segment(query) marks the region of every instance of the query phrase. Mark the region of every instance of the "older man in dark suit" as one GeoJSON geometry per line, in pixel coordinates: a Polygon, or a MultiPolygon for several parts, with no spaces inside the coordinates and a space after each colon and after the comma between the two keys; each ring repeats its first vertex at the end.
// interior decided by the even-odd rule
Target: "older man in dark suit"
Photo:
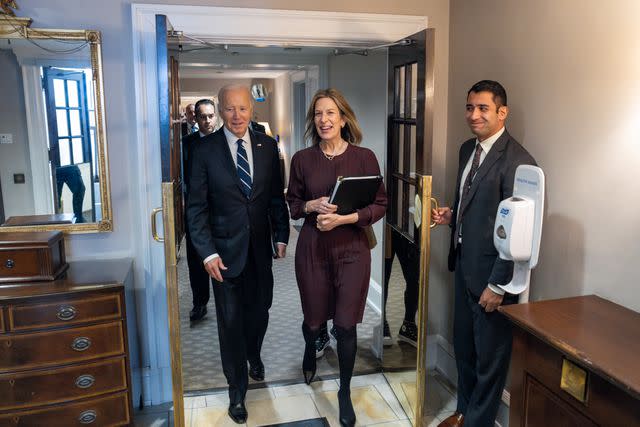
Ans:
{"type": "Polygon", "coordinates": [[[195,148],[192,155],[188,208],[188,222],[193,244],[204,261],[205,268],[214,281],[213,285],[223,370],[229,386],[229,416],[237,423],[246,423],[247,413],[244,403],[249,375],[256,380],[264,380],[264,367],[260,357],[262,342],[266,331],[273,292],[272,256],[284,257],[289,236],[289,216],[284,197],[276,142],[266,135],[248,130],[252,109],[251,95],[247,87],[233,85],[221,89],[219,95],[219,111],[225,124],[221,129],[206,137],[204,142],[195,148]],[[272,241],[278,242],[274,255],[272,241]]]}
{"type": "Polygon", "coordinates": [[[458,375],[458,400],[456,413],[444,420],[438,427],[493,427],[507,374],[512,342],[511,328],[508,320],[495,309],[500,305],[517,302],[517,296],[507,294],[499,287],[511,281],[513,262],[500,259],[493,243],[493,231],[498,204],[512,195],[516,167],[522,164],[535,164],[535,160],[505,129],[504,124],[508,114],[506,90],[497,82],[485,80],[475,84],[468,92],[466,108],[466,120],[475,138],[465,141],[460,150],[454,209],[446,207],[433,211],[435,223],[450,225],[452,230],[448,269],[455,272],[454,345],[458,375]]]}
{"type": "MultiPolygon", "coordinates": [[[[205,269],[201,259],[192,243],[188,227],[188,222],[187,215],[185,215],[186,227],[186,250],[190,284],[192,291],[192,295],[193,307],[190,313],[190,321],[195,322],[201,320],[207,313],[207,306],[210,296],[209,285],[210,287],[210,279],[209,275],[205,269]]],[[[183,137],[182,142],[183,168],[185,196],[185,206],[188,202],[189,193],[188,190],[191,167],[192,153],[195,147],[202,142],[205,136],[213,133],[216,121],[215,106],[212,100],[206,99],[201,99],[195,105],[195,116],[198,130],[183,137]]]]}

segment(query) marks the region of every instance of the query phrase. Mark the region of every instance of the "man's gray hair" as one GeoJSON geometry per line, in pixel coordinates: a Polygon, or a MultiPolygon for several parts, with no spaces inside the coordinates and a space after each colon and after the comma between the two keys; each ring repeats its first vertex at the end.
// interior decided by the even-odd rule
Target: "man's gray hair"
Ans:
{"type": "Polygon", "coordinates": [[[232,90],[244,90],[248,95],[252,111],[254,107],[253,99],[250,90],[247,86],[240,84],[229,84],[224,86],[219,90],[218,95],[218,110],[220,114],[222,114],[224,106],[226,93],[232,90]]]}

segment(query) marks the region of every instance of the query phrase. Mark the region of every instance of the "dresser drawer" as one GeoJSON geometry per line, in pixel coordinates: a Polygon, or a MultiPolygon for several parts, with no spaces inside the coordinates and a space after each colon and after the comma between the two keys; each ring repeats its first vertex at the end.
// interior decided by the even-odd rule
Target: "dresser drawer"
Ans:
{"type": "Polygon", "coordinates": [[[53,407],[9,413],[0,415],[0,427],[26,427],[30,426],[37,427],[45,426],[50,427],[99,426],[103,427],[129,425],[130,419],[128,395],[125,391],[115,394],[101,397],[80,402],[76,402],[53,407]]]}
{"type": "Polygon", "coordinates": [[[120,321],[103,324],[51,331],[26,334],[14,334],[2,336],[0,340],[0,372],[5,371],[65,364],[98,358],[124,354],[125,349],[123,327],[120,321]]]}
{"type": "Polygon", "coordinates": [[[0,251],[0,277],[35,277],[40,275],[41,269],[39,259],[40,261],[40,255],[38,251],[14,249],[0,251]]]}
{"type": "Polygon", "coordinates": [[[120,293],[113,294],[98,294],[93,296],[71,297],[62,298],[55,300],[50,299],[45,302],[36,302],[12,306],[8,306],[9,322],[9,331],[16,331],[31,330],[70,324],[75,324],[114,319],[118,319],[122,317],[120,293]]]}
{"type": "Polygon", "coordinates": [[[70,401],[123,390],[127,389],[127,380],[124,356],[103,361],[63,368],[31,371],[15,374],[6,374],[0,375],[0,411],[13,410],[33,406],[70,401]]]}

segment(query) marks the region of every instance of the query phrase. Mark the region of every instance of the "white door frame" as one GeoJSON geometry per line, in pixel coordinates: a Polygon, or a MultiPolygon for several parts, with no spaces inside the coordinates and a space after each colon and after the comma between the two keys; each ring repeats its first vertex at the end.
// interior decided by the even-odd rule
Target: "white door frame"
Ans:
{"type": "Polygon", "coordinates": [[[270,44],[308,46],[336,46],[347,45],[370,46],[393,42],[427,28],[427,17],[420,16],[282,10],[133,3],[132,7],[133,75],[135,81],[136,119],[136,158],[131,165],[137,169],[136,180],[132,187],[133,212],[139,212],[133,220],[135,229],[139,230],[139,236],[134,239],[136,294],[142,293],[137,316],[140,325],[144,405],[156,404],[172,400],[171,371],[168,331],[164,256],[163,245],[152,240],[150,215],[153,208],[161,206],[161,175],[159,123],[156,62],[155,14],[166,15],[174,28],[193,36],[206,37],[209,41],[233,44],[270,44]]]}

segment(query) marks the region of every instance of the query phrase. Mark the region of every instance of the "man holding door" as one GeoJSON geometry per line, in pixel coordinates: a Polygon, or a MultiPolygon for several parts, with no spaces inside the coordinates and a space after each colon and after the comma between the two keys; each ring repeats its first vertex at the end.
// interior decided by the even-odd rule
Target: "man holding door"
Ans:
{"type": "Polygon", "coordinates": [[[209,136],[193,150],[187,212],[189,229],[193,244],[204,261],[205,269],[214,280],[213,285],[223,370],[229,386],[229,415],[235,423],[246,423],[247,413],[244,402],[248,384],[248,375],[259,381],[264,380],[264,366],[260,357],[261,346],[266,332],[273,293],[272,256],[284,257],[289,236],[289,216],[285,201],[276,142],[269,136],[248,130],[253,108],[249,88],[230,84],[219,91],[219,112],[225,125],[209,136]],[[271,241],[277,242],[274,255],[271,241]]]}
{"type": "Polygon", "coordinates": [[[448,269],[455,272],[454,346],[458,376],[458,396],[456,413],[444,420],[438,427],[480,427],[493,426],[507,375],[511,351],[512,337],[509,321],[496,310],[499,305],[517,303],[517,295],[506,294],[498,285],[506,285],[512,278],[513,262],[500,259],[493,243],[493,231],[498,204],[503,200],[512,196],[515,171],[520,164],[535,164],[535,160],[506,130],[504,126],[508,113],[506,90],[496,81],[484,80],[474,84],[468,93],[465,118],[475,138],[467,140],[460,149],[454,209],[446,207],[432,211],[435,223],[450,225],[452,230],[448,269]]]}

